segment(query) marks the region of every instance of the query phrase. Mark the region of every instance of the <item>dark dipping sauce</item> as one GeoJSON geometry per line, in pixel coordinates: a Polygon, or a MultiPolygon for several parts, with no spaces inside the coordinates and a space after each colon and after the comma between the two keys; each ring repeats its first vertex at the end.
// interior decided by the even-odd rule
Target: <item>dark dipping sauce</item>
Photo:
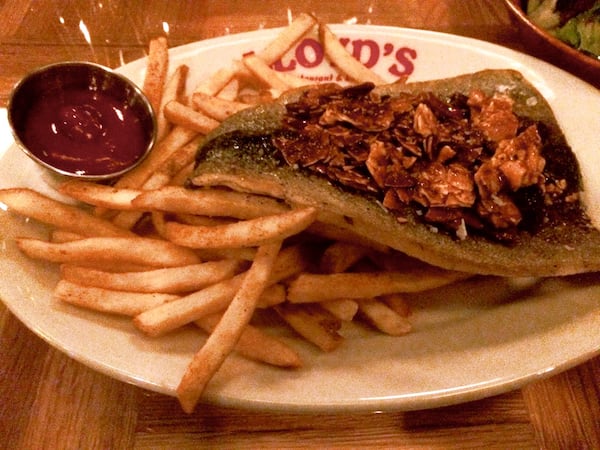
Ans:
{"type": "Polygon", "coordinates": [[[53,64],[40,68],[26,76],[15,86],[8,105],[8,119],[17,141],[25,152],[36,161],[62,175],[98,180],[117,177],[139,164],[154,145],[156,127],[154,113],[147,99],[138,87],[123,76],[105,67],[92,63],[75,61],[53,64]]]}
{"type": "Polygon", "coordinates": [[[22,140],[25,145],[34,156],[61,171],[81,175],[102,175],[119,172],[131,166],[143,156],[148,144],[147,131],[134,110],[126,102],[97,89],[81,87],[69,87],[53,95],[42,96],[32,105],[24,121],[22,140]]]}

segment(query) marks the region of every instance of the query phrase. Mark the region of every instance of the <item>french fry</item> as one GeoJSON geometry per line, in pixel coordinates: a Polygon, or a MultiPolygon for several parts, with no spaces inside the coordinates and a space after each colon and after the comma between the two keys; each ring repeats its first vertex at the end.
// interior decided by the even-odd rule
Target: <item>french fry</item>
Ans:
{"type": "MultiPolygon", "coordinates": [[[[286,199],[287,195],[285,189],[277,179],[265,177],[249,177],[233,174],[204,173],[195,175],[191,179],[192,184],[199,187],[226,187],[235,191],[268,196],[280,199],[286,199]]],[[[309,227],[308,231],[313,234],[334,240],[338,240],[364,246],[376,251],[384,253],[389,251],[389,247],[374,241],[367,236],[359,234],[354,227],[348,224],[347,218],[342,215],[326,211],[320,210],[317,220],[309,227]]]]}
{"type": "Polygon", "coordinates": [[[412,327],[409,321],[404,317],[398,314],[384,303],[374,299],[360,299],[358,303],[360,313],[374,326],[379,330],[389,335],[396,336],[400,336],[406,334],[411,331],[412,327]]]}
{"type": "Polygon", "coordinates": [[[310,85],[312,82],[311,80],[298,76],[292,73],[286,72],[277,72],[282,81],[286,84],[292,89],[310,85]]]}
{"type": "Polygon", "coordinates": [[[344,339],[338,332],[341,326],[341,321],[324,309],[318,304],[304,304],[300,305],[288,303],[274,306],[274,309],[290,327],[307,340],[325,352],[331,352],[340,346],[344,339]]]}
{"type": "Polygon", "coordinates": [[[157,129],[156,136],[156,141],[159,142],[166,136],[171,128],[172,124],[169,119],[165,114],[165,106],[172,101],[180,101],[185,91],[187,78],[189,71],[189,66],[182,64],[177,66],[166,82],[161,100],[160,107],[156,114],[157,129]]]}
{"type": "Polygon", "coordinates": [[[178,174],[189,166],[193,165],[198,148],[203,139],[203,136],[196,136],[186,144],[175,150],[159,168],[154,172],[150,176],[142,186],[144,190],[157,189],[168,184],[182,184],[173,181],[178,174]]]}
{"type": "Polygon", "coordinates": [[[351,321],[355,316],[358,311],[359,306],[355,300],[347,299],[335,299],[337,300],[332,300],[320,302],[321,307],[327,310],[333,315],[339,319],[343,321],[351,321]]]}
{"type": "Polygon", "coordinates": [[[177,222],[183,223],[188,225],[203,226],[211,226],[229,224],[235,222],[236,220],[232,218],[216,217],[202,215],[198,215],[185,213],[177,213],[175,216],[177,222]]]}
{"type": "Polygon", "coordinates": [[[233,101],[237,99],[239,94],[240,88],[240,82],[238,78],[233,78],[218,92],[217,97],[226,100],[233,101]]]}
{"type": "MultiPolygon", "coordinates": [[[[246,358],[276,366],[290,368],[297,368],[302,366],[302,362],[298,353],[281,340],[269,335],[258,328],[248,324],[243,330],[235,347],[235,351],[246,358]]],[[[213,332],[222,316],[221,314],[216,314],[201,318],[195,322],[198,326],[208,333],[213,332]]]]}
{"type": "Polygon", "coordinates": [[[57,243],[61,243],[73,241],[81,239],[85,237],[79,234],[68,231],[61,229],[53,229],[50,235],[50,242],[57,243]]]}
{"type": "Polygon", "coordinates": [[[285,302],[286,298],[286,288],[283,284],[277,283],[275,284],[271,284],[265,289],[256,306],[257,308],[266,309],[271,307],[285,302]]]}
{"type": "Polygon", "coordinates": [[[194,88],[194,93],[202,93],[208,96],[216,96],[236,75],[239,71],[239,66],[232,64],[232,65],[221,68],[213,73],[210,77],[204,79],[194,88]]]}
{"type": "Polygon", "coordinates": [[[180,170],[172,179],[170,184],[175,185],[184,185],[189,179],[193,173],[195,163],[192,162],[180,170]]]}
{"type": "Polygon", "coordinates": [[[332,215],[326,215],[326,217],[318,217],[316,221],[307,229],[309,233],[326,238],[333,241],[338,241],[366,248],[383,253],[388,251],[389,247],[374,241],[367,236],[359,234],[352,229],[347,227],[340,226],[339,222],[337,218],[333,218],[332,222],[325,222],[321,220],[328,220],[332,219],[332,215]]]}
{"type": "Polygon", "coordinates": [[[166,241],[139,237],[132,238],[126,237],[93,237],[62,243],[52,243],[37,239],[27,238],[16,238],[18,248],[31,258],[55,262],[85,265],[101,262],[105,264],[120,262],[138,264],[144,266],[163,267],[182,266],[201,262],[194,252],[166,241]]]}
{"type": "Polygon", "coordinates": [[[145,214],[141,211],[131,210],[124,210],[119,212],[112,218],[112,222],[116,225],[124,229],[133,229],[143,216],[145,214]]]}
{"type": "Polygon", "coordinates": [[[290,89],[297,88],[310,84],[310,81],[287,72],[279,72],[274,69],[261,58],[257,55],[252,53],[253,54],[246,55],[242,61],[248,70],[258,79],[268,86],[281,94],[282,93],[290,89]]]}
{"type": "Polygon", "coordinates": [[[327,247],[320,259],[319,266],[321,272],[326,273],[337,273],[345,271],[369,253],[370,249],[369,248],[341,241],[336,241],[327,247]]]}
{"type": "Polygon", "coordinates": [[[192,226],[168,221],[165,225],[165,237],[170,241],[181,246],[193,248],[224,248],[249,247],[261,245],[296,234],[306,228],[316,217],[316,208],[306,207],[275,215],[271,215],[220,226],[192,226]]]}
{"type": "Polygon", "coordinates": [[[246,88],[241,90],[236,100],[249,105],[256,106],[273,101],[274,97],[274,92],[268,89],[246,88]]]}
{"type": "MultiPolygon", "coordinates": [[[[143,190],[157,189],[171,183],[176,184],[180,184],[176,178],[188,165],[193,166],[193,162],[202,136],[197,136],[188,143],[175,151],[160,167],[157,171],[153,172],[143,185],[143,190]]],[[[132,229],[143,215],[142,211],[120,211],[111,221],[116,225],[125,229],[132,229]]]]}
{"type": "Polygon", "coordinates": [[[61,278],[84,286],[99,287],[120,291],[124,291],[148,293],[161,293],[182,294],[198,290],[210,285],[232,277],[243,269],[245,264],[239,260],[223,260],[219,261],[212,261],[184,266],[164,268],[142,271],[117,273],[98,270],[81,266],[65,265],[61,266],[61,278]]]}
{"type": "MultiPolygon", "coordinates": [[[[120,261],[113,261],[93,260],[94,259],[83,262],[76,263],[80,266],[101,271],[113,273],[142,272],[155,269],[155,267],[144,265],[120,261]]],[[[67,265],[72,263],[63,263],[67,265]]]]}
{"type": "Polygon", "coordinates": [[[383,295],[405,292],[405,293],[416,292],[437,288],[467,278],[468,274],[432,268],[427,272],[408,271],[404,272],[367,272],[324,274],[303,273],[290,282],[288,290],[288,300],[295,303],[310,302],[317,302],[342,298],[360,299],[365,298],[372,298],[383,295]]]}
{"type": "Polygon", "coordinates": [[[112,209],[125,210],[132,209],[131,202],[142,192],[138,189],[118,188],[106,185],[78,180],[71,180],[61,183],[58,187],[59,192],[72,198],[86,203],[92,205],[112,209]]]}
{"type": "Polygon", "coordinates": [[[217,127],[220,123],[220,122],[179,102],[179,101],[172,100],[165,105],[164,110],[164,115],[171,123],[191,129],[202,134],[207,134],[217,127]]]}
{"type": "Polygon", "coordinates": [[[279,75],[277,71],[273,70],[267,63],[255,54],[249,54],[244,57],[242,61],[244,64],[252,73],[256,77],[271,88],[281,93],[289,89],[291,86],[286,83],[279,75]]]}
{"type": "Polygon", "coordinates": [[[80,208],[60,202],[30,189],[23,188],[0,189],[0,202],[6,205],[13,212],[46,224],[85,236],[135,236],[130,231],[121,229],[108,221],[93,215],[80,208]]]}
{"type": "Polygon", "coordinates": [[[133,292],[113,291],[108,289],[78,285],[66,280],[60,280],[54,290],[53,297],[57,300],[74,305],[102,312],[130,316],[134,316],[144,311],[180,298],[176,295],[157,293],[139,293],[133,292]]]}
{"type": "Polygon", "coordinates": [[[242,285],[244,274],[240,274],[183,297],[174,302],[144,311],[134,318],[134,323],[137,328],[146,334],[153,337],[160,336],[205,316],[221,312],[226,308],[242,285]]]}
{"type": "Polygon", "coordinates": [[[168,69],[169,60],[168,49],[168,43],[166,37],[162,36],[150,40],[148,60],[145,74],[142,89],[152,106],[155,112],[159,111],[168,69]]]}
{"type": "Polygon", "coordinates": [[[239,102],[208,95],[202,92],[196,92],[192,94],[192,104],[195,109],[218,121],[223,121],[232,115],[242,110],[246,109],[251,105],[239,102]]]}
{"type": "Polygon", "coordinates": [[[256,252],[256,248],[249,248],[244,248],[208,249],[196,249],[195,253],[199,255],[202,260],[209,261],[225,259],[234,259],[247,261],[251,261],[254,259],[256,252]]]}
{"type": "Polygon", "coordinates": [[[158,210],[167,212],[192,214],[210,216],[229,217],[241,219],[251,219],[263,216],[278,214],[289,211],[289,207],[272,198],[230,191],[215,189],[190,189],[179,186],[167,186],[160,189],[141,193],[131,204],[136,208],[142,210],[158,210]]]}
{"type": "MultiPolygon", "coordinates": [[[[316,19],[311,15],[302,13],[286,27],[282,30],[276,38],[268,44],[257,55],[269,65],[274,63],[279,59],[299,41],[316,23],[316,19]]],[[[243,65],[234,64],[218,70],[209,77],[198,84],[193,93],[201,93],[211,96],[215,96],[220,93],[235,76],[240,74],[245,75],[246,70],[243,65]]]]}
{"type": "Polygon", "coordinates": [[[293,245],[281,250],[274,265],[269,282],[272,283],[278,283],[305,270],[310,264],[309,252],[307,248],[301,245],[293,245]]]}
{"type": "Polygon", "coordinates": [[[355,82],[372,82],[377,85],[386,83],[385,81],[355,58],[342,46],[337,37],[325,23],[319,23],[319,38],[323,46],[325,54],[334,65],[342,72],[355,82]]]}
{"type": "Polygon", "coordinates": [[[316,18],[312,15],[305,13],[301,13],[286,27],[282,30],[276,38],[267,44],[264,49],[259,52],[258,56],[269,65],[274,63],[284,55],[289,50],[308,32],[314,27],[317,22],[316,18]]]}
{"type": "Polygon", "coordinates": [[[150,153],[141,163],[121,177],[115,184],[115,187],[124,188],[139,188],[149,179],[151,175],[161,167],[179,149],[197,137],[198,133],[194,130],[179,126],[175,126],[161,142],[158,142],[150,153]]]}
{"type": "Polygon", "coordinates": [[[400,294],[389,294],[389,295],[380,296],[379,300],[383,301],[384,303],[398,314],[403,317],[408,317],[411,313],[410,306],[407,300],[404,295],[400,294]]]}
{"type": "Polygon", "coordinates": [[[260,297],[267,286],[271,270],[281,246],[281,241],[259,247],[256,257],[247,273],[239,290],[217,325],[201,349],[195,354],[187,368],[177,388],[177,396],[185,412],[191,413],[194,409],[207,384],[220,367],[229,353],[233,350],[245,327],[249,322],[260,297]]]}
{"type": "MultiPolygon", "coordinates": [[[[209,315],[221,312],[226,309],[241,286],[246,273],[243,273],[177,299],[172,305],[160,305],[159,307],[147,310],[135,317],[134,323],[139,330],[152,337],[161,336],[173,330],[209,315]]],[[[283,303],[285,299],[285,288],[279,284],[270,284],[263,292],[256,307],[264,308],[283,303]]]]}
{"type": "Polygon", "coordinates": [[[285,192],[282,186],[277,182],[266,182],[262,179],[258,180],[248,177],[233,174],[203,173],[194,176],[192,180],[193,185],[207,187],[226,187],[239,192],[243,192],[269,196],[282,199],[285,197],[285,192]]]}

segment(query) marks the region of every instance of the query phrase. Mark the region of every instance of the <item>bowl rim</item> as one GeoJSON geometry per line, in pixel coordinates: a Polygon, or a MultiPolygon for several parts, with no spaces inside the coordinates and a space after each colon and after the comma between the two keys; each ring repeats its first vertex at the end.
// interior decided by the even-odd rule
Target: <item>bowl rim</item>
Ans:
{"type": "Polygon", "coordinates": [[[548,32],[548,31],[532,22],[526,13],[522,6],[523,2],[522,0],[504,0],[504,2],[510,11],[524,24],[541,38],[549,42],[553,46],[566,53],[572,57],[589,64],[596,69],[600,71],[600,58],[595,58],[580,51],[559,39],[548,32]]]}
{"type": "Polygon", "coordinates": [[[107,66],[94,62],[78,60],[68,60],[48,64],[40,66],[30,71],[15,83],[12,89],[6,106],[7,118],[15,144],[29,157],[40,165],[59,175],[89,181],[109,180],[123,175],[139,165],[147,156],[155,145],[157,137],[157,125],[156,112],[140,86],[125,75],[119,73],[107,66]],[[152,127],[149,140],[141,156],[130,165],[117,171],[98,174],[81,174],[59,168],[38,157],[22,141],[16,128],[14,120],[13,107],[16,96],[27,81],[48,71],[64,67],[82,67],[97,70],[108,76],[116,79],[131,87],[136,97],[140,100],[148,114],[152,127]]]}

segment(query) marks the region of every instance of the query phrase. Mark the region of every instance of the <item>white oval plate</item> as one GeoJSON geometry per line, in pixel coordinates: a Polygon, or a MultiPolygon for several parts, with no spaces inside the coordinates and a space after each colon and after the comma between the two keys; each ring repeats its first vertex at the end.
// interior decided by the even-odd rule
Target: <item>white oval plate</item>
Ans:
{"type": "MultiPolygon", "coordinates": [[[[600,352],[600,279],[594,275],[542,281],[530,280],[478,279],[424,295],[412,301],[414,332],[402,338],[387,337],[354,325],[342,329],[348,340],[334,353],[320,353],[283,330],[274,329],[299,350],[305,366],[295,371],[279,370],[231,356],[210,384],[203,399],[208,402],[237,407],[297,411],[400,410],[423,409],[473,400],[508,391],[580,363],[600,352]]],[[[57,267],[26,259],[14,246],[15,235],[45,236],[45,228],[2,211],[0,217],[2,240],[0,267],[0,296],[7,306],[25,325],[54,346],[80,362],[114,378],[172,396],[192,355],[204,339],[192,327],[161,338],[153,339],[140,335],[128,319],[107,316],[54,302],[50,296],[58,277],[57,267]]],[[[525,55],[484,42],[440,33],[384,27],[332,25],[337,35],[363,47],[362,61],[377,61],[374,70],[391,81],[396,78],[388,69],[394,65],[399,71],[411,69],[410,80],[435,79],[488,68],[513,68],[521,71],[546,95],[574,149],[597,144],[600,133],[600,94],[590,86],[552,66],[525,55]]],[[[190,86],[248,50],[259,50],[276,35],[277,30],[264,30],[198,42],[171,50],[171,64],[188,63],[192,74],[190,86]]],[[[3,145],[0,155],[0,187],[28,186],[59,198],[53,187],[57,181],[32,163],[12,142],[3,110],[0,132],[3,145]]],[[[327,79],[333,71],[324,63],[310,69],[299,65],[319,61],[312,41],[303,41],[297,54],[293,51],[282,60],[284,67],[296,62],[297,71],[307,76],[327,79]]],[[[119,69],[138,83],[143,79],[145,61],[139,60],[119,69]]]]}

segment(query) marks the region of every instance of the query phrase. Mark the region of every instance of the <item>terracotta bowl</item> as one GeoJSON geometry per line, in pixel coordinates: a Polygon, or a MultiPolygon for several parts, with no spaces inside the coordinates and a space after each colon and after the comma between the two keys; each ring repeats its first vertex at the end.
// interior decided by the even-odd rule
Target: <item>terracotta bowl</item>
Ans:
{"type": "Polygon", "coordinates": [[[514,21],[519,30],[520,35],[526,51],[534,56],[541,58],[585,80],[600,89],[600,59],[592,57],[572,47],[553,36],[542,28],[532,23],[529,19],[525,12],[526,1],[522,0],[504,0],[508,9],[511,13],[514,21]]]}

